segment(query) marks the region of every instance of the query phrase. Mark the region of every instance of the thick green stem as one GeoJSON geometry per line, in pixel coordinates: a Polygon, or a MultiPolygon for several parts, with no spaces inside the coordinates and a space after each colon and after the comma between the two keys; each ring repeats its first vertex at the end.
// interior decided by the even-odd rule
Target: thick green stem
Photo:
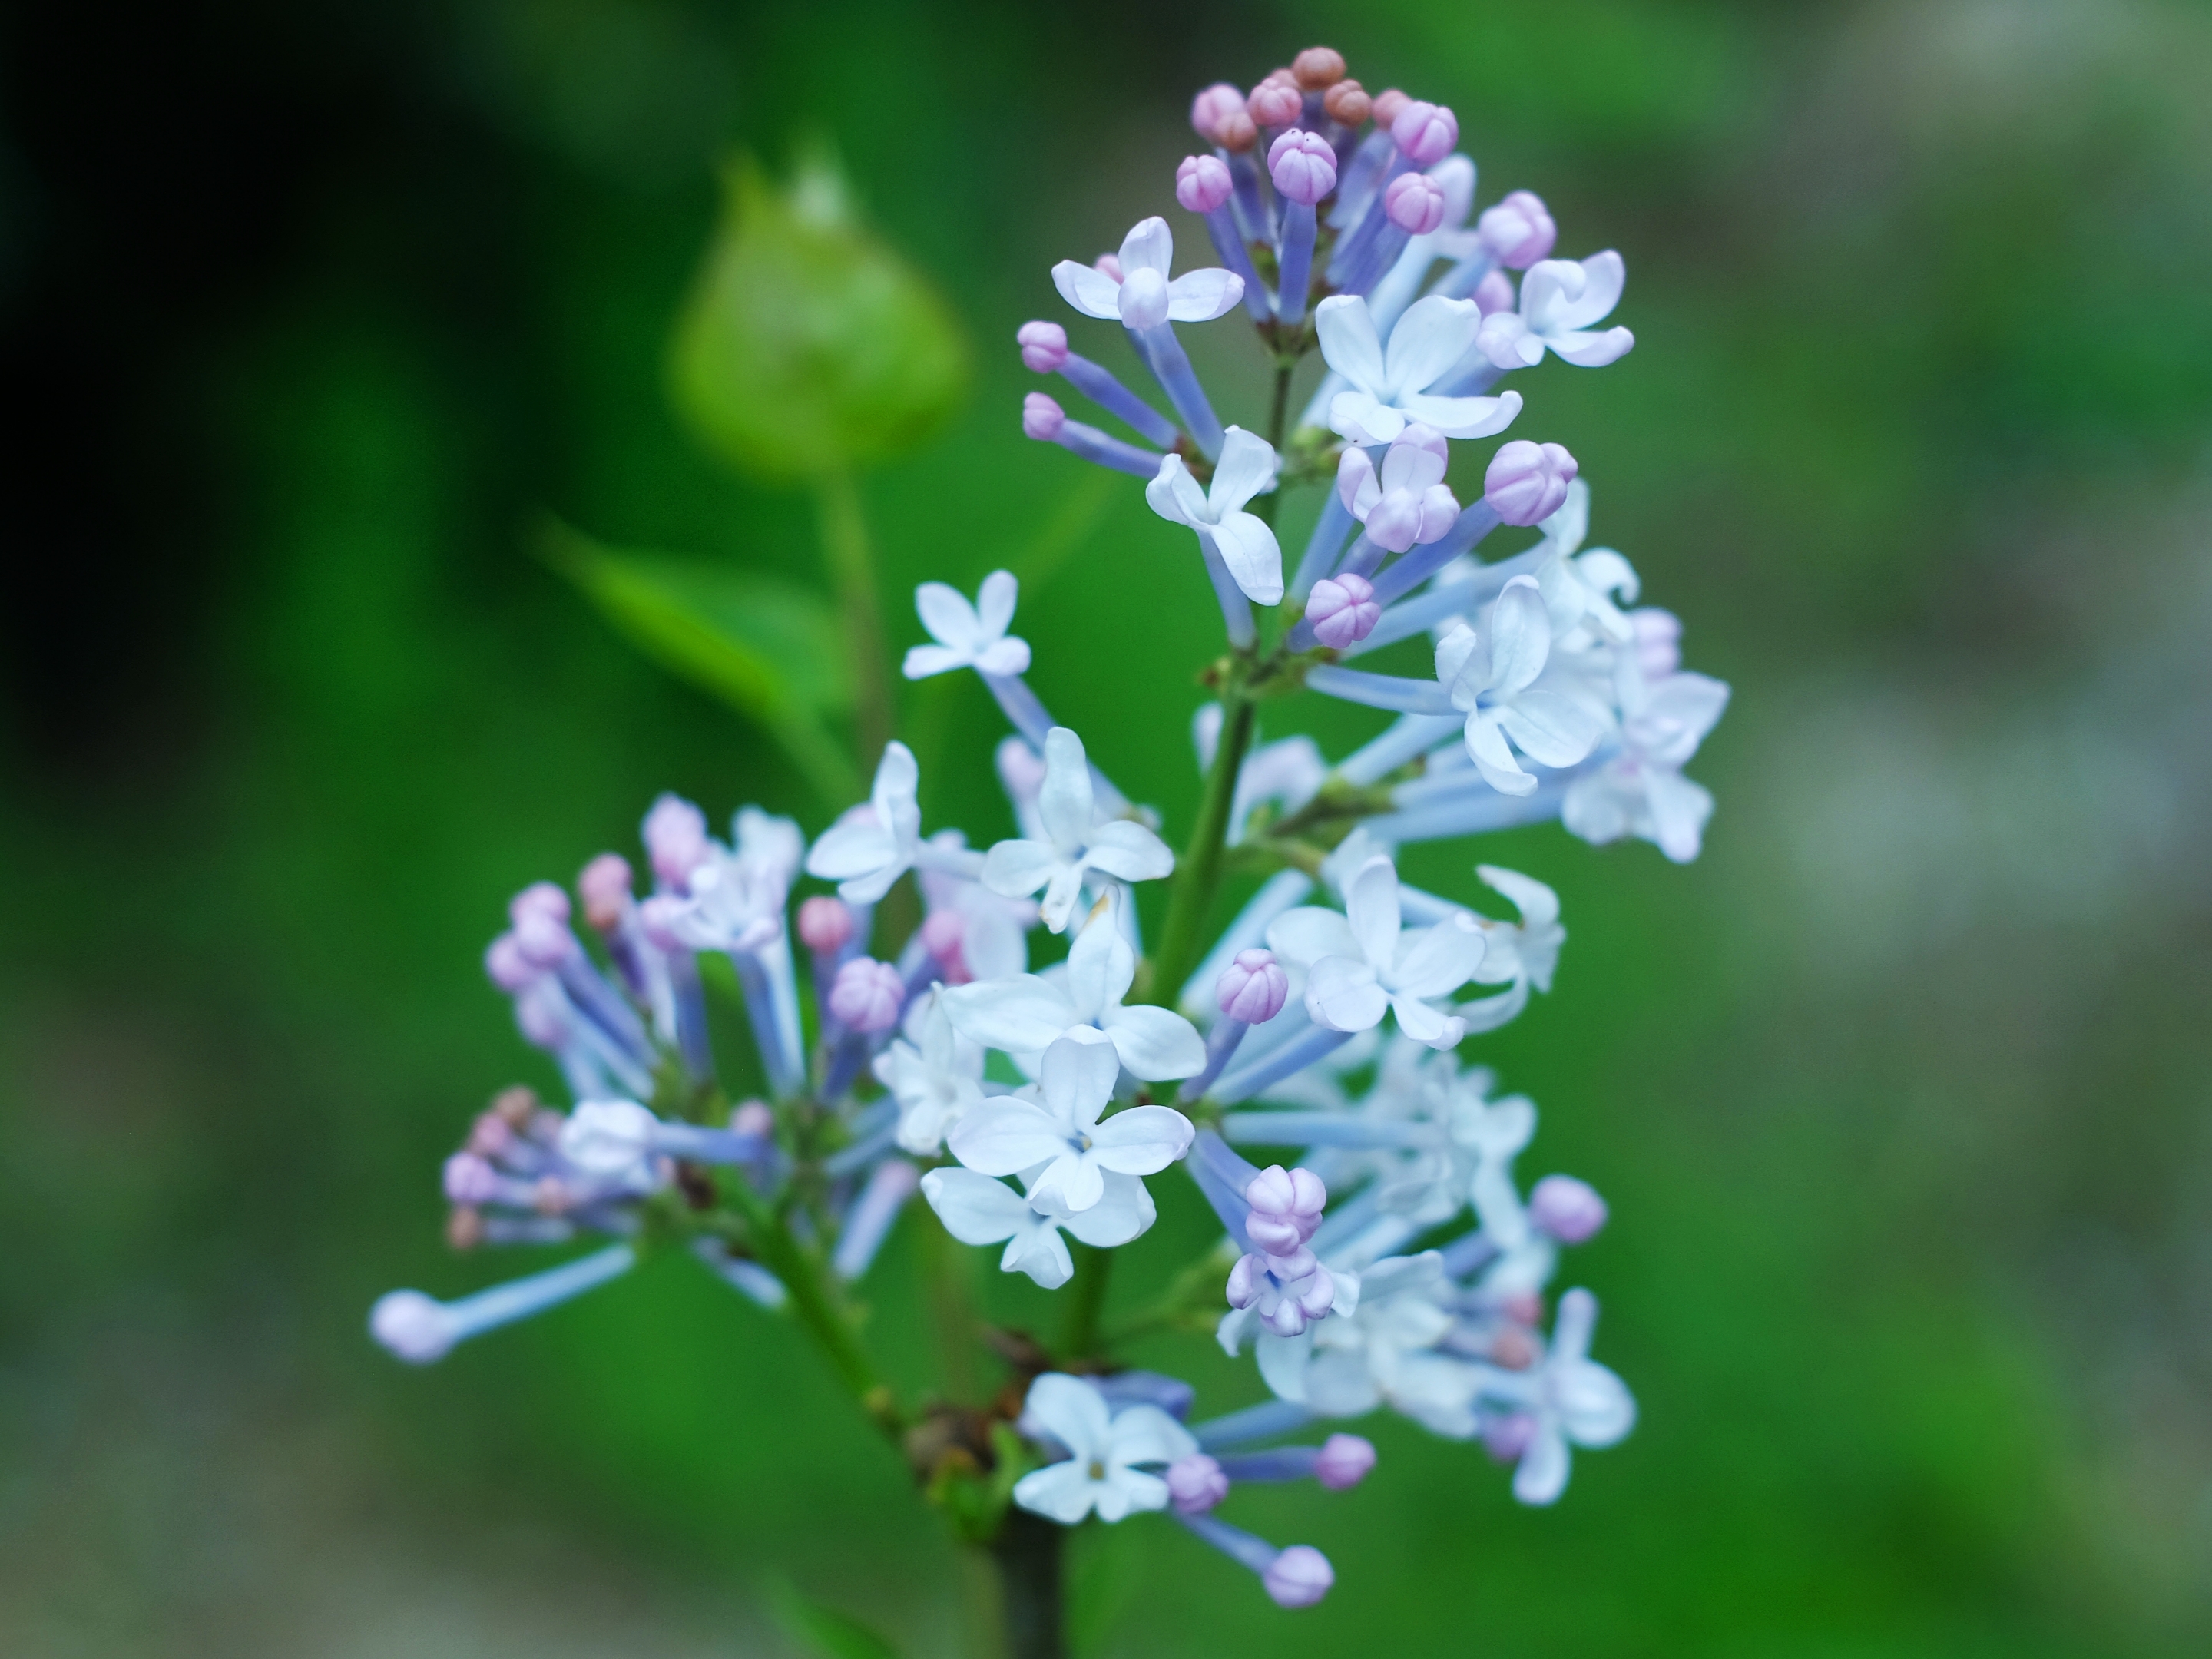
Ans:
{"type": "Polygon", "coordinates": [[[824,475],[817,483],[817,505],[823,544],[837,594],[854,667],[856,733],[865,771],[893,735],[893,708],[872,545],[857,484],[848,474],[837,472],[824,475]]]}
{"type": "Polygon", "coordinates": [[[1066,1297],[1059,1357],[1065,1362],[1091,1358],[1098,1346],[1100,1324],[1114,1258],[1111,1250],[1079,1243],[1073,1247],[1076,1272],[1066,1297]]]}
{"type": "Polygon", "coordinates": [[[1295,358],[1278,358],[1270,422],[1269,441],[1279,455],[1284,442],[1288,416],[1288,400],[1291,386],[1296,366],[1295,358]]]}
{"type": "Polygon", "coordinates": [[[1220,882],[1224,851],[1237,777],[1251,738],[1256,710],[1243,688],[1243,665],[1235,664],[1223,690],[1224,721],[1197,822],[1172,878],[1167,915],[1152,961],[1143,1000],[1172,1007],[1184,982],[1200,961],[1203,933],[1220,882]]]}
{"type": "Polygon", "coordinates": [[[1024,1510],[1012,1506],[990,1549],[1000,1571],[1006,1651],[1012,1659],[1063,1659],[1062,1559],[1066,1528],[1024,1510]]]}

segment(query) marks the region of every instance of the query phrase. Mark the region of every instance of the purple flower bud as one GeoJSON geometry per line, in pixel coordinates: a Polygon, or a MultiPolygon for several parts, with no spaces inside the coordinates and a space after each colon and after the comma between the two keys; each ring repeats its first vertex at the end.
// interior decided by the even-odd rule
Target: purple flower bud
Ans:
{"type": "Polygon", "coordinates": [[[740,1103],[732,1113],[729,1127],[735,1133],[766,1138],[773,1133],[775,1123],[772,1109],[763,1101],[753,1099],[740,1103]]]}
{"type": "Polygon", "coordinates": [[[675,920],[684,913],[686,902],[670,895],[656,895],[644,900],[639,906],[638,915],[641,927],[648,942],[661,951],[672,952],[684,948],[674,930],[675,920]]]}
{"type": "Polygon", "coordinates": [[[1529,1414],[1516,1413],[1489,1419],[1483,1425],[1480,1434],[1486,1450],[1494,1460],[1501,1463],[1516,1462],[1534,1438],[1537,1424],[1529,1414]]]}
{"type": "Polygon", "coordinates": [[[1310,1546],[1295,1545],[1285,1548],[1261,1576],[1266,1592],[1278,1605],[1286,1608],[1301,1608],[1316,1605],[1324,1598],[1334,1583],[1334,1571],[1326,1557],[1310,1546]]]}
{"type": "Polygon", "coordinates": [[[1673,614],[1657,607],[1645,607],[1631,612],[1630,619],[1635,629],[1635,647],[1638,666],[1645,679],[1660,679],[1678,671],[1680,665],[1680,640],[1682,624],[1673,614]]]}
{"type": "Polygon", "coordinates": [[[1245,112],[1245,100],[1240,89],[1228,83],[1218,83],[1201,90],[1194,99],[1190,115],[1191,125],[1199,136],[1211,143],[1220,143],[1219,130],[1224,121],[1245,112]]]}
{"type": "Polygon", "coordinates": [[[568,1042],[571,1035],[568,1021],[558,1004],[532,997],[518,1000],[515,1009],[518,1026],[527,1042],[548,1051],[559,1049],[568,1042]]]}
{"type": "Polygon", "coordinates": [[[1125,281],[1125,274],[1116,252],[1109,252],[1101,254],[1094,262],[1094,268],[1117,283],[1125,281]]]}
{"type": "Polygon", "coordinates": [[[1207,214],[1224,205],[1232,193],[1233,183],[1226,165],[1215,155],[1188,156],[1177,166],[1176,192],[1177,202],[1190,212],[1207,214]]]}
{"type": "Polygon", "coordinates": [[[1060,325],[1045,320],[1032,320],[1023,325],[1016,336],[1024,365],[1036,374],[1057,373],[1069,356],[1066,331],[1060,325]]]}
{"type": "Polygon", "coordinates": [[[1173,1507],[1182,1515],[1201,1515],[1211,1511],[1226,1497],[1231,1483],[1216,1460],[1202,1452],[1191,1454],[1170,1463],[1164,1472],[1173,1507]]]}
{"type": "Polygon", "coordinates": [[[863,957],[841,966],[831,987],[829,1000],[831,1014],[847,1027],[869,1035],[888,1030],[896,1024],[903,1000],[904,985],[896,966],[863,957]]]}
{"type": "Polygon", "coordinates": [[[495,1157],[508,1149],[514,1140],[514,1127],[496,1110],[489,1110],[479,1115],[472,1123],[466,1147],[467,1151],[483,1158],[495,1157]]]}
{"type": "Polygon", "coordinates": [[[1325,46],[1316,46],[1302,50],[1292,61],[1291,72],[1297,85],[1307,92],[1322,90],[1341,81],[1346,75],[1346,66],[1341,53],[1325,46]]]}
{"type": "Polygon", "coordinates": [[[932,913],[923,922],[920,933],[922,942],[930,957],[942,967],[951,968],[960,963],[966,928],[964,916],[957,909],[945,908],[932,913]]]}
{"type": "Polygon", "coordinates": [[[1532,526],[1556,512],[1565,498],[1568,485],[1579,471],[1574,458],[1563,446],[1516,439],[1505,444],[1496,453],[1485,473],[1485,499],[1506,525],[1532,526]]]}
{"type": "Polygon", "coordinates": [[[665,793],[658,798],[641,825],[641,836],[657,878],[672,886],[681,887],[693,871],[710,856],[704,816],[697,806],[672,793],[665,793]]]}
{"type": "Polygon", "coordinates": [[[416,1364],[434,1362],[450,1350],[457,1338],[455,1321],[442,1304],[417,1291],[392,1291],[379,1299],[371,1311],[370,1328],[373,1338],[399,1358],[416,1364]]]}
{"type": "Polygon", "coordinates": [[[1264,1271],[1264,1265],[1258,1257],[1249,1254],[1240,1257],[1232,1267],[1224,1287],[1225,1298],[1231,1308],[1241,1310],[1250,1307],[1258,1300],[1261,1287],[1261,1277],[1264,1271]]]}
{"type": "Polygon", "coordinates": [[[1603,1227],[1609,1213],[1604,1200],[1592,1187],[1575,1177],[1556,1174],[1542,1178],[1531,1191],[1528,1215],[1532,1224],[1564,1243],[1578,1244],[1587,1241],[1603,1227]]]}
{"type": "Polygon", "coordinates": [[[525,956],[513,933],[504,933],[493,940],[487,950],[484,960],[487,975],[499,989],[510,994],[518,994],[542,976],[542,970],[525,956]]]}
{"type": "Polygon", "coordinates": [[[1304,99],[1294,82],[1286,82],[1271,80],[1255,88],[1245,101],[1245,112],[1258,127],[1286,127],[1300,118],[1304,99]]]}
{"type": "MultiPolygon", "coordinates": [[[[1327,1203],[1327,1187],[1316,1175],[1304,1167],[1288,1170],[1275,1164],[1259,1173],[1246,1187],[1244,1197],[1252,1212],[1246,1228],[1253,1243],[1278,1259],[1304,1254],[1302,1248],[1318,1227],[1327,1203]]],[[[1287,1262],[1293,1277],[1298,1270],[1310,1270],[1307,1260],[1287,1262]]]]}
{"type": "Polygon", "coordinates": [[[557,924],[567,924],[572,913],[568,895],[556,884],[541,880],[526,886],[510,901],[509,919],[519,926],[526,917],[540,914],[557,924]]]}
{"type": "Polygon", "coordinates": [[[525,959],[539,969],[554,969],[580,949],[566,922],[570,909],[566,895],[550,883],[538,883],[526,890],[509,905],[513,939],[525,959]]]}
{"type": "MultiPolygon", "coordinates": [[[[1316,582],[1309,597],[1305,616],[1313,624],[1316,641],[1330,648],[1342,650],[1366,637],[1378,623],[1382,607],[1374,600],[1374,586],[1367,579],[1355,574],[1346,573],[1316,582]]],[[[1383,509],[1394,498],[1386,498],[1370,519],[1370,532],[1381,545],[1389,545],[1375,533],[1375,520],[1383,517],[1383,509]]],[[[1413,545],[1409,536],[1404,545],[1413,545]]]]}
{"type": "Polygon", "coordinates": [[[1050,397],[1039,392],[1025,395],[1023,413],[1023,429],[1026,437],[1042,441],[1055,441],[1066,421],[1064,410],[1050,397]]]}
{"type": "Polygon", "coordinates": [[[1515,191],[1480,215],[1477,222],[1478,239],[1502,266],[1522,270],[1550,255],[1557,241],[1556,226],[1541,199],[1528,191],[1515,191]]]}
{"type": "Polygon", "coordinates": [[[1276,1017],[1287,998],[1287,976],[1271,951],[1261,947],[1241,951],[1216,981],[1217,1003],[1224,1015],[1248,1024],[1263,1024],[1276,1017]]]}
{"type": "Polygon", "coordinates": [[[1475,301],[1480,315],[1486,317],[1494,313],[1513,311],[1516,306],[1516,297],[1513,283],[1502,269],[1492,269],[1480,282],[1471,297],[1475,301]]]}
{"type": "Polygon", "coordinates": [[[1370,112],[1378,127],[1387,130],[1392,129],[1397,118],[1413,100],[1401,90],[1393,87],[1373,97],[1370,112]]]}
{"type": "Polygon", "coordinates": [[[1424,235],[1434,231],[1442,222],[1447,204],[1443,190],[1425,174],[1409,172],[1393,180],[1384,192],[1384,208],[1390,222],[1412,235],[1424,235]]]}
{"type": "Polygon", "coordinates": [[[818,895],[803,902],[797,918],[799,936],[810,951],[816,953],[833,953],[842,949],[853,936],[855,921],[849,908],[838,897],[818,895]]]}
{"type": "Polygon", "coordinates": [[[1334,149],[1319,135],[1292,129],[1283,133],[1270,148],[1268,161],[1271,177],[1277,191],[1288,199],[1306,205],[1313,205],[1334,189],[1337,179],[1334,149]]]}
{"type": "Polygon", "coordinates": [[[619,927],[630,901],[633,874],[629,861],[611,851],[593,858],[579,874],[577,887],[583,902],[586,923],[597,932],[607,935],[619,927]]]}
{"type": "Polygon", "coordinates": [[[490,1201],[499,1189],[499,1178],[492,1165],[482,1157],[465,1152],[455,1153],[447,1160],[443,1170],[443,1189],[446,1196],[453,1204],[479,1205],[490,1201]]]}
{"type": "Polygon", "coordinates": [[[1413,100],[1397,111],[1390,124],[1392,137],[1398,149],[1418,167],[1427,167],[1450,154],[1458,143],[1459,131],[1455,116],[1449,107],[1413,100]]]}
{"type": "Polygon", "coordinates": [[[1324,1488],[1339,1492],[1356,1487],[1374,1468],[1377,1455],[1370,1442],[1361,1437],[1342,1433],[1332,1434],[1321,1448],[1315,1467],[1315,1477],[1324,1488]]]}

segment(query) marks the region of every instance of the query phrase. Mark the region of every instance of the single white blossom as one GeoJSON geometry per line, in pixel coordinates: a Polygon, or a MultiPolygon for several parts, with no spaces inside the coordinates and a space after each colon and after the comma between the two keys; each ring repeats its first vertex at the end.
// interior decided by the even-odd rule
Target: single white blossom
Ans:
{"type": "Polygon", "coordinates": [[[953,587],[937,582],[922,582],[915,591],[916,610],[936,644],[911,647],[903,661],[903,674],[909,679],[919,679],[969,666],[988,675],[1009,676],[1024,673],[1030,663],[1030,649],[1024,641],[1007,635],[1018,598],[1017,579],[1002,569],[986,576],[974,605],[953,587]]]}
{"type": "Polygon", "coordinates": [[[1089,316],[1122,323],[1126,327],[1140,331],[1172,321],[1195,322],[1215,319],[1235,307],[1244,295],[1243,278],[1221,268],[1201,269],[1170,280],[1173,236],[1166,221],[1155,216],[1139,222],[1126,235],[1118,256],[1119,277],[1095,267],[1068,259],[1057,263],[1051,270],[1054,284],[1070,306],[1089,316]]]}
{"type": "Polygon", "coordinates": [[[1066,930],[1087,872],[1093,871],[1126,881],[1158,879],[1172,872],[1175,856],[1156,833],[1143,824],[1124,818],[1097,823],[1093,789],[1086,756],[1080,738],[1068,727],[1054,726],[1047,734],[1044,777],[1038,793],[1037,811],[1049,840],[1014,839],[998,842],[989,851],[981,872],[983,884],[1001,896],[1019,898],[1045,889],[1041,914],[1047,926],[1056,933],[1066,930]]]}
{"type": "Polygon", "coordinates": [[[1591,326],[1613,312],[1625,287],[1625,264],[1619,252],[1607,250],[1583,261],[1545,259],[1530,267],[1522,279],[1517,311],[1497,311],[1481,321],[1476,344],[1485,356],[1502,369],[1537,365],[1547,348],[1567,362],[1583,367],[1605,366],[1624,356],[1635,343],[1632,331],[1621,325],[1595,332],[1591,326]]]}
{"type": "Polygon", "coordinates": [[[684,895],[672,896],[661,911],[661,924],[679,943],[692,950],[757,951],[783,937],[784,914],[791,884],[799,870],[805,843],[796,823],[748,805],[735,815],[735,848],[708,841],[703,859],[690,870],[684,895]]]}
{"type": "Polygon", "coordinates": [[[1012,1488],[1013,1502],[1063,1525],[1073,1526],[1095,1510],[1103,1522],[1115,1522],[1134,1511],[1163,1510],[1170,1499],[1166,1480],[1140,1466],[1165,1466],[1199,1449],[1193,1436],[1158,1406],[1135,1403],[1115,1413],[1097,1388],[1083,1379],[1060,1373],[1045,1373],[1032,1382],[1024,1407],[1023,1427],[1066,1448],[1067,1458],[1024,1475],[1012,1488]]]}
{"type": "Polygon", "coordinates": [[[1305,970],[1304,1006],[1315,1023],[1333,1030],[1362,1032],[1377,1024],[1386,1012],[1395,1012],[1401,1031],[1433,1048],[1450,1048],[1463,1036],[1464,1024],[1431,1005],[1468,981],[1482,959],[1483,937],[1471,917],[1455,914],[1425,929],[1402,929],[1396,872],[1389,856],[1377,854],[1366,861],[1345,885],[1346,915],[1311,906],[1289,911],[1269,925],[1267,942],[1278,956],[1305,970]]]}
{"type": "Polygon", "coordinates": [[[1724,711],[1730,691],[1725,683],[1683,671],[1648,684],[1637,676],[1626,689],[1619,750],[1569,786],[1562,820],[1570,832],[1595,844],[1632,835],[1655,842],[1670,860],[1681,864],[1695,859],[1700,849],[1703,828],[1713,808],[1713,797],[1704,787],[1681,775],[1681,769],[1724,711]]]}
{"type": "Polygon", "coordinates": [[[1262,519],[1243,509],[1254,496],[1273,490],[1279,465],[1276,453],[1266,440],[1234,425],[1225,428],[1221,453],[1209,486],[1201,488],[1179,454],[1166,454],[1146,491],[1147,502],[1158,516],[1195,530],[1203,542],[1209,538],[1239,588],[1255,603],[1271,605],[1280,602],[1284,591],[1279,545],[1272,529],[1262,519]]]}
{"type": "Polygon", "coordinates": [[[1626,644],[1635,638],[1635,625],[1614,601],[1635,602],[1641,583],[1632,566],[1622,555],[1607,547],[1581,551],[1588,530],[1590,495],[1589,483],[1578,477],[1569,483],[1565,499],[1556,512],[1542,521],[1544,557],[1534,575],[1547,606],[1555,650],[1580,651],[1601,638],[1613,646],[1626,644]]]}
{"type": "Polygon", "coordinates": [[[1448,1304],[1459,1294],[1435,1250],[1413,1256],[1385,1258],[1358,1274],[1357,1307],[1346,1316],[1326,1318],[1289,1339],[1262,1333],[1255,1345],[1260,1373],[1275,1394],[1325,1416],[1357,1416],[1385,1404],[1441,1434],[1464,1438],[1475,1431],[1474,1401],[1484,1374],[1480,1367],[1437,1350],[1456,1322],[1448,1304]]]}
{"type": "Polygon", "coordinates": [[[848,903],[875,903],[914,863],[921,848],[917,762],[904,744],[894,740],[887,744],[874,777],[870,802],[847,812],[815,842],[806,859],[806,872],[818,878],[839,881],[841,895],[848,903]]]}
{"type": "Polygon", "coordinates": [[[935,989],[917,999],[904,1024],[904,1034],[872,1060],[872,1072],[900,1106],[897,1140],[902,1148],[919,1156],[938,1151],[946,1131],[967,1112],[982,1103],[983,1048],[957,1033],[945,1012],[942,989],[935,989]]]}
{"type": "Polygon", "coordinates": [[[1519,1461],[1513,1485],[1514,1495],[1526,1504],[1544,1505],[1554,1502],[1565,1490],[1570,1473],[1571,1444],[1596,1449],[1616,1443],[1633,1428],[1636,1402],[1617,1374],[1587,1358],[1598,1309],[1595,1297],[1579,1287],[1561,1297],[1547,1353],[1534,1370],[1519,1372],[1482,1367],[1484,1395],[1514,1407],[1532,1419],[1532,1431],[1519,1461]]]}
{"type": "Polygon", "coordinates": [[[1319,343],[1329,367],[1352,388],[1337,394],[1329,404],[1328,424],[1338,434],[1362,445],[1389,444],[1412,422],[1423,422],[1447,438],[1473,439],[1493,434],[1510,427],[1522,405],[1519,393],[1510,390],[1497,397],[1445,397],[1432,394],[1428,388],[1447,379],[1474,344],[1481,319],[1475,302],[1431,295],[1415,302],[1395,321],[1386,353],[1364,298],[1336,295],[1322,301],[1315,311],[1319,343]]]}
{"type": "Polygon", "coordinates": [[[981,1245],[1006,1242],[1000,1264],[1002,1271],[1024,1273],[1045,1289],[1056,1289],[1073,1277],[1073,1260],[1060,1231],[1063,1229],[1085,1244],[1105,1249],[1128,1243],[1148,1230],[1156,1218],[1156,1208],[1141,1178],[1108,1171],[1100,1202],[1079,1213],[1066,1217],[1039,1212],[1028,1198],[998,1180],[963,1167],[933,1169],[921,1178],[921,1190],[951,1235],[965,1244],[981,1245]]]}
{"type": "Polygon", "coordinates": [[[1129,1107],[1102,1120],[1121,1068],[1114,1047],[1103,1033],[1078,1030],[1051,1043],[1042,1061],[1037,1101],[1006,1095],[988,1098],[955,1124],[947,1138],[948,1149],[965,1167],[988,1176],[1024,1175],[1030,1184],[1030,1202],[1038,1212],[1063,1218],[1080,1215],[1103,1200],[1108,1173],[1140,1176],[1158,1172],[1183,1157],[1195,1132],[1188,1118],[1170,1108],[1155,1105],[1129,1107]]]}
{"type": "Polygon", "coordinates": [[[1534,792],[1537,780],[1518,765],[1507,738],[1541,765],[1570,766],[1587,757],[1604,729],[1583,706],[1557,690],[1535,685],[1552,650],[1549,619],[1540,589],[1533,577],[1517,576],[1507,582],[1492,607],[1481,635],[1461,622],[1437,641],[1435,669],[1455,708],[1466,714],[1465,740],[1468,753],[1485,780],[1501,793],[1522,796],[1534,792]]]}
{"type": "Polygon", "coordinates": [[[1548,994],[1567,931],[1559,922],[1559,905],[1556,893],[1544,883],[1495,866],[1478,866],[1479,878],[1512,902],[1520,916],[1516,924],[1476,916],[1487,943],[1483,962],[1473,978],[1480,984],[1509,984],[1511,988],[1499,995],[1461,1005],[1456,1011],[1473,1033],[1494,1030],[1513,1018],[1525,1007],[1532,989],[1548,994]]]}
{"type": "Polygon", "coordinates": [[[605,1178],[624,1178],[650,1187],[650,1177],[646,1173],[653,1152],[654,1133],[660,1127],[659,1120],[649,1109],[634,1100],[615,1098],[580,1101],[562,1124],[557,1142],[561,1156],[580,1170],[605,1178]]]}

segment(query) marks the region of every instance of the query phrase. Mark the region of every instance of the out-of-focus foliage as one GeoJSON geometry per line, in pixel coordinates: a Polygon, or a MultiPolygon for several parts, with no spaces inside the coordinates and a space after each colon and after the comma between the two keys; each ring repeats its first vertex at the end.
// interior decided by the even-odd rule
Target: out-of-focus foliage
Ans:
{"type": "Polygon", "coordinates": [[[957,408],[970,379],[969,351],[957,319],[920,273],[859,222],[848,184],[835,161],[817,149],[805,154],[787,188],[773,188],[754,160],[742,155],[724,167],[721,218],[670,347],[670,380],[678,406],[709,449],[747,476],[774,482],[874,465],[905,454],[941,428],[957,408]]]}

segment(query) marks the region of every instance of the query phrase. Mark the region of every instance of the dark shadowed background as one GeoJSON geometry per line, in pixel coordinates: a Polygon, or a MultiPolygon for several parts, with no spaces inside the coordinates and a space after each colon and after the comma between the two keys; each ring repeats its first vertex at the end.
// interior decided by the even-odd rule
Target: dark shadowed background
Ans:
{"type": "MultiPolygon", "coordinates": [[[[1168,202],[1194,88],[1259,76],[1321,37],[1364,80],[1453,104],[1485,188],[1534,187],[1559,216],[1563,254],[1623,249],[1636,352],[1607,371],[1538,370],[1521,434],[1568,442],[1595,486],[1596,538],[1623,549],[1736,701],[1693,769],[1721,800],[1699,864],[1530,830],[1481,848],[1559,887],[1572,934],[1557,991],[1482,1051],[1544,1114],[1524,1175],[1571,1169],[1608,1195],[1614,1224],[1572,1263],[1607,1306],[1599,1350],[1636,1388],[1644,1421],[1547,1512],[1520,1510],[1481,1451],[1382,1423],[1379,1475],[1350,1498],[1267,1493],[1239,1517],[1335,1559],[1335,1595],[1294,1616],[1169,1524],[1143,1518],[1083,1542],[1077,1619],[1085,1655],[2189,1655],[2212,1647],[2212,896],[2203,829],[2212,799],[2212,13],[2145,1],[1370,6],[724,5],[694,0],[208,1],[11,7],[0,27],[0,325],[11,435],[1,448],[0,1650],[27,1656],[681,1656],[785,1650],[761,1608],[777,1574],[863,1615],[915,1656],[958,1642],[954,1553],[795,1336],[679,1261],[415,1372],[368,1343],[365,1309],[394,1284],[456,1294],[504,1270],[443,1249],[436,1164],[497,1085],[551,1081],[477,968],[510,891],[620,845],[663,787],[726,814],[754,799],[822,827],[832,811],[753,726],[641,659],[532,550],[546,512],[601,536],[822,580],[807,502],[734,482],[684,435],[663,395],[665,335],[712,226],[718,155],[832,139],[878,225],[936,280],[980,346],[976,392],[947,436],[867,483],[890,589],[1015,567],[1043,696],[1179,842],[1197,792],[1184,732],[1216,623],[1188,545],[1127,488],[1096,498],[1074,461],[1019,437],[1016,325],[1058,311],[1047,267],[1105,247],[1168,202]]],[[[987,760],[998,716],[966,678],[904,692],[930,822],[1006,832],[987,760]]],[[[878,1334],[910,1376],[923,1344],[897,1267],[871,1282],[878,1334]]],[[[1146,1353],[1235,1405],[1253,1380],[1180,1338],[1146,1353]]],[[[1171,1264],[1202,1224],[1178,1188],[1145,1262],[1171,1264]]],[[[1423,848],[1415,873],[1466,890],[1470,847],[1423,848]]],[[[1224,332],[1201,361],[1258,386],[1243,341],[1224,332]]]]}

